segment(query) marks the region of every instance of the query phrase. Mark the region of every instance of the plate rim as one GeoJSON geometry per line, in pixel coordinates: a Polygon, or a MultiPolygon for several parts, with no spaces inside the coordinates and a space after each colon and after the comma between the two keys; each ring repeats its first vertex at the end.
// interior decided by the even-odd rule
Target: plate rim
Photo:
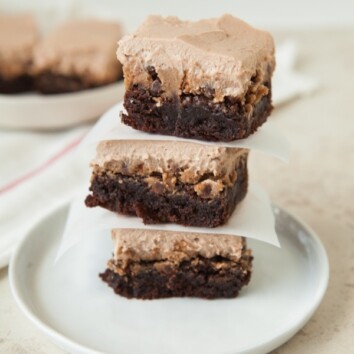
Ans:
{"type": "Polygon", "coordinates": [[[19,243],[31,233],[37,226],[43,222],[53,214],[60,211],[61,209],[69,206],[71,202],[71,198],[61,201],[55,205],[51,207],[40,215],[34,223],[33,221],[26,231],[19,232],[16,234],[20,235],[14,240],[12,242],[7,248],[0,249],[0,270],[9,267],[11,259],[19,243]]]}
{"type": "MultiPolygon", "coordinates": [[[[60,206],[49,213],[30,229],[18,244],[17,244],[10,260],[8,273],[11,292],[17,305],[25,315],[41,332],[47,336],[49,340],[60,348],[66,350],[70,349],[83,354],[107,354],[106,352],[98,351],[77,342],[61,333],[48,324],[33,312],[21,295],[21,291],[16,277],[17,269],[22,251],[29,239],[35,235],[35,229],[44,223],[50,218],[68,208],[68,204],[60,206]]],[[[256,347],[242,349],[238,354],[247,353],[251,351],[263,349],[272,350],[289,340],[294,335],[307,323],[319,306],[326,292],[329,283],[330,269],[328,256],[325,248],[320,238],[310,226],[295,214],[277,205],[272,204],[272,209],[280,211],[301,225],[308,233],[316,246],[318,262],[321,266],[321,277],[316,289],[312,303],[298,320],[295,325],[288,326],[267,341],[260,344],[256,347]]],[[[236,354],[234,351],[226,354],[236,354]]]]}

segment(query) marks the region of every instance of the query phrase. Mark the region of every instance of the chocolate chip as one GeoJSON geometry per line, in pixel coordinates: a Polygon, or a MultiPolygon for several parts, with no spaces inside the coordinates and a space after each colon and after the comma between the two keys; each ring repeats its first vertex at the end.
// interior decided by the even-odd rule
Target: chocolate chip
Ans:
{"type": "Polygon", "coordinates": [[[201,196],[205,198],[209,196],[212,190],[211,185],[209,184],[205,184],[203,190],[202,189],[202,194],[201,196]]]}
{"type": "Polygon", "coordinates": [[[146,67],[146,70],[154,82],[156,80],[160,82],[161,82],[155,69],[153,66],[150,66],[146,67]]]}
{"type": "Polygon", "coordinates": [[[151,189],[154,193],[158,194],[162,194],[164,190],[164,188],[163,184],[159,182],[155,182],[151,187],[151,189]]]}
{"type": "Polygon", "coordinates": [[[201,91],[203,92],[201,93],[209,99],[213,99],[215,95],[215,89],[210,87],[203,87],[201,91]]]}
{"type": "Polygon", "coordinates": [[[150,87],[150,92],[153,97],[157,97],[161,95],[161,82],[158,80],[154,80],[150,87]]]}

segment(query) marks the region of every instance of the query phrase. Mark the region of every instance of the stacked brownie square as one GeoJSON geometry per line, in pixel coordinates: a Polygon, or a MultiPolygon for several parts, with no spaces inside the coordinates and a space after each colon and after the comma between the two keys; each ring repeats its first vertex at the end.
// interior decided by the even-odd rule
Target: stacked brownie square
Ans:
{"type": "Polygon", "coordinates": [[[119,295],[147,299],[177,296],[194,296],[206,298],[235,297],[250,280],[253,258],[244,238],[237,236],[193,232],[193,226],[216,228],[226,223],[247,193],[248,179],[247,165],[248,149],[223,147],[223,142],[247,137],[265,122],[271,111],[271,78],[275,65],[273,40],[269,33],[255,29],[230,15],[225,15],[220,18],[193,22],[184,22],[172,17],[150,16],[133,35],[124,37],[119,43],[117,55],[123,66],[126,89],[122,121],[133,128],[151,133],[181,137],[187,139],[152,140],[147,133],[146,141],[131,140],[103,141],[99,143],[96,157],[92,163],[91,194],[85,199],[88,207],[100,206],[114,212],[141,217],[145,224],[174,223],[186,226],[185,232],[178,232],[144,229],[116,229],[112,231],[115,247],[114,258],[108,262],[108,268],[101,276],[119,295]],[[212,144],[202,144],[191,139],[219,142],[212,144]]]}

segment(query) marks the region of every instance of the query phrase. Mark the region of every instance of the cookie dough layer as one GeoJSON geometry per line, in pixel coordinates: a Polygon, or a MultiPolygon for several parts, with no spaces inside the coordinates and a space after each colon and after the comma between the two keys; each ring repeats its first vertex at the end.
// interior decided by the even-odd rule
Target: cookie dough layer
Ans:
{"type": "Polygon", "coordinates": [[[177,233],[162,231],[125,229],[121,230],[117,229],[112,232],[116,244],[114,258],[108,262],[108,269],[99,276],[118,294],[128,298],[153,299],[171,297],[198,297],[210,299],[221,298],[232,298],[237,296],[242,287],[249,283],[252,270],[252,252],[246,248],[246,242],[243,238],[234,236],[185,233],[177,233]]]}
{"type": "Polygon", "coordinates": [[[121,117],[124,123],[140,130],[178,136],[208,140],[229,141],[246,137],[252,133],[266,120],[272,109],[271,96],[271,78],[275,65],[273,39],[269,33],[255,29],[242,21],[229,15],[225,15],[218,19],[203,20],[197,22],[181,21],[173,17],[164,18],[156,16],[149,17],[133,35],[124,37],[119,43],[117,55],[123,66],[126,89],[124,105],[128,112],[121,117]]]}
{"type": "Polygon", "coordinates": [[[43,93],[55,93],[72,92],[99,86],[110,84],[118,80],[122,73],[121,65],[115,58],[116,43],[121,38],[122,32],[119,24],[115,22],[92,20],[78,20],[78,21],[66,23],[59,27],[50,34],[35,48],[34,57],[34,66],[33,70],[36,76],[36,80],[35,85],[37,90],[43,93]]]}
{"type": "Polygon", "coordinates": [[[247,162],[248,152],[244,149],[232,149],[215,147],[183,142],[148,142],[111,141],[101,143],[98,148],[98,155],[93,164],[93,172],[90,189],[91,193],[86,199],[86,205],[90,207],[100,206],[109,210],[120,213],[139,216],[146,224],[171,222],[188,226],[215,227],[226,223],[238,203],[243,199],[247,192],[248,182],[247,162]]]}

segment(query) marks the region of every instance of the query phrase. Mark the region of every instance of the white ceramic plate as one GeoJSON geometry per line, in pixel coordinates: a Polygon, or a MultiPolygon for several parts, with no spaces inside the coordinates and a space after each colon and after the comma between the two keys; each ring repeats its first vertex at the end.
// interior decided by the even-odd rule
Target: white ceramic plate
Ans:
{"type": "Polygon", "coordinates": [[[31,93],[11,95],[0,94],[0,128],[31,129],[57,129],[64,128],[91,121],[98,118],[110,107],[117,102],[122,100],[124,93],[124,83],[121,81],[117,83],[101,87],[73,93],[50,95],[43,95],[35,93],[31,93]]]}
{"type": "Polygon", "coordinates": [[[326,253],[318,237],[307,227],[283,211],[275,208],[277,227],[282,249],[255,241],[248,241],[254,252],[254,272],[250,285],[242,291],[238,298],[212,301],[187,298],[177,298],[151,301],[129,300],[115,295],[110,288],[98,278],[98,273],[104,270],[106,261],[111,255],[113,249],[109,235],[101,234],[73,248],[55,265],[53,263],[65,222],[67,211],[65,207],[57,211],[33,229],[17,248],[10,264],[10,278],[13,294],[20,308],[32,322],[56,344],[70,353],[85,353],[154,354],[159,353],[208,354],[267,353],[292,337],[308,320],[319,304],[326,290],[329,271],[326,253]]]}
{"type": "MultiPolygon", "coordinates": [[[[46,197],[45,201],[47,202],[45,211],[43,211],[41,215],[31,215],[31,218],[22,223],[15,231],[10,228],[5,228],[4,232],[0,236],[0,269],[8,266],[12,255],[17,245],[28,233],[28,231],[34,227],[49,215],[55,210],[57,210],[64,205],[67,205],[70,201],[74,192],[68,190],[67,193],[59,197],[56,194],[48,198],[46,197]],[[50,206],[47,204],[50,203],[50,206]]],[[[73,183],[73,190],[75,187],[75,183],[73,183]]]]}

